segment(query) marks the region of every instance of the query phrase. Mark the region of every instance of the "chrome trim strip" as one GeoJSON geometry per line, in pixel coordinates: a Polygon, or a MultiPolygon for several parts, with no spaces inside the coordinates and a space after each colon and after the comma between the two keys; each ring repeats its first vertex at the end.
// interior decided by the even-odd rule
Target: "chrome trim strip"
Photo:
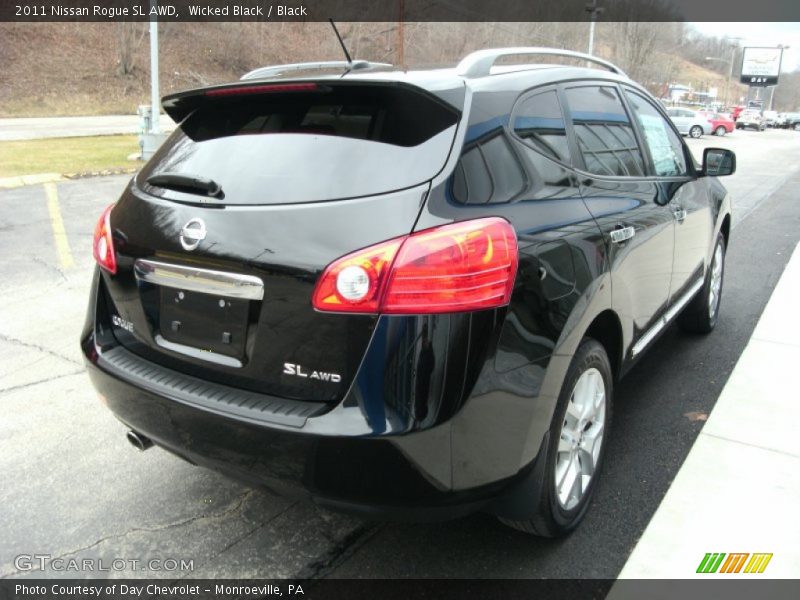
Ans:
{"type": "Polygon", "coordinates": [[[648,346],[661,330],[674,319],[703,286],[705,279],[701,278],[693,284],[667,312],[648,330],[644,333],[632,348],[631,353],[634,358],[637,355],[648,346]]]}
{"type": "Polygon", "coordinates": [[[637,356],[643,349],[649,345],[661,330],[665,327],[666,323],[663,315],[648,331],[643,334],[633,347],[631,353],[633,357],[637,356]]]}
{"type": "Polygon", "coordinates": [[[251,300],[263,300],[263,283],[261,279],[255,276],[238,274],[193,267],[177,265],[142,259],[137,259],[134,264],[134,272],[137,280],[153,284],[190,291],[227,297],[251,300]]]}
{"type": "Polygon", "coordinates": [[[242,362],[235,358],[209,351],[205,351],[198,348],[177,343],[164,339],[161,335],[157,334],[154,339],[157,345],[168,350],[198,359],[229,367],[240,368],[244,365],[242,362]]]}
{"type": "Polygon", "coordinates": [[[705,279],[701,278],[693,284],[691,288],[668,310],[664,316],[665,322],[670,322],[683,308],[703,286],[705,279]]]}

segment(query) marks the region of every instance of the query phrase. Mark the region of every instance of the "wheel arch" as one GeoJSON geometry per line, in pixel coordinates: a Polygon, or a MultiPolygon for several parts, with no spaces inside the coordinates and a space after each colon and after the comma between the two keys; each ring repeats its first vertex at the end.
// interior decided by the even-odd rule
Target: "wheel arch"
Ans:
{"type": "Polygon", "coordinates": [[[621,322],[617,314],[612,309],[606,309],[597,315],[588,326],[585,335],[599,342],[604,348],[609,358],[615,380],[621,375],[622,369],[623,348],[622,327],[621,322]]]}
{"type": "Polygon", "coordinates": [[[724,216],[720,229],[720,231],[724,238],[726,249],[729,245],[729,241],[731,226],[731,217],[730,212],[724,216]]]}

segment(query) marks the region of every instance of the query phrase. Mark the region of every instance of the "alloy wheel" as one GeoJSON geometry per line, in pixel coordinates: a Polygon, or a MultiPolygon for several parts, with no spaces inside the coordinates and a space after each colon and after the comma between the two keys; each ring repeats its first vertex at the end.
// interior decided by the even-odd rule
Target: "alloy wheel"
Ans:
{"type": "Polygon", "coordinates": [[[569,400],[560,433],[555,464],[555,485],[556,497],[563,510],[571,510],[578,505],[586,493],[597,466],[603,441],[606,413],[606,392],[603,377],[597,368],[589,368],[578,378],[569,400]]]}
{"type": "Polygon", "coordinates": [[[721,244],[717,244],[714,253],[711,266],[710,283],[708,302],[709,316],[713,319],[718,309],[721,293],[723,270],[723,250],[721,244]]]}

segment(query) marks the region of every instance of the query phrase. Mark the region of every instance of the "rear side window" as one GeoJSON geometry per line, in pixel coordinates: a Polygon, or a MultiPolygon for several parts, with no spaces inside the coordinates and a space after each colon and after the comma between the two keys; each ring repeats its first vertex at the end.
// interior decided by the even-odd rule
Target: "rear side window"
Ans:
{"type": "Polygon", "coordinates": [[[564,118],[558,98],[555,90],[549,90],[528,97],[522,100],[515,111],[513,119],[513,132],[528,145],[538,150],[547,156],[566,163],[570,163],[570,155],[564,118]]]}
{"type": "Polygon", "coordinates": [[[196,106],[143,170],[137,181],[149,194],[180,201],[197,201],[196,196],[147,184],[145,180],[154,174],[172,173],[210,178],[222,187],[224,204],[279,204],[322,201],[386,193],[414,186],[433,178],[443,167],[449,155],[459,116],[458,112],[423,91],[400,85],[335,85],[325,83],[313,91],[253,94],[206,97],[199,93],[196,106]]]}
{"type": "Polygon", "coordinates": [[[626,90],[626,96],[640,125],[653,162],[656,176],[678,176],[687,174],[687,165],[686,158],[681,140],[657,109],[648,101],[639,94],[626,90]]]}
{"type": "Polygon", "coordinates": [[[504,134],[500,132],[470,145],[464,152],[456,167],[453,179],[453,196],[456,201],[463,204],[505,203],[511,200],[525,188],[525,175],[518,159],[511,147],[509,141],[504,134]]]}
{"type": "Polygon", "coordinates": [[[587,171],[595,174],[613,176],[644,176],[644,161],[635,136],[633,128],[618,94],[615,88],[604,86],[571,87],[565,91],[579,148],[583,157],[587,171]]]}

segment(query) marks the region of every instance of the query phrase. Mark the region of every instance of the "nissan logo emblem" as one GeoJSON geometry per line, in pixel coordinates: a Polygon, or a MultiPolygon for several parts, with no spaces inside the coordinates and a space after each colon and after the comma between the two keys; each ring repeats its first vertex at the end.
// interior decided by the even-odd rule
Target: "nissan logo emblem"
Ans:
{"type": "Polygon", "coordinates": [[[194,218],[187,222],[181,230],[180,233],[180,242],[183,248],[188,251],[192,251],[196,249],[204,238],[205,239],[207,231],[206,226],[203,220],[199,218],[194,218]]]}

